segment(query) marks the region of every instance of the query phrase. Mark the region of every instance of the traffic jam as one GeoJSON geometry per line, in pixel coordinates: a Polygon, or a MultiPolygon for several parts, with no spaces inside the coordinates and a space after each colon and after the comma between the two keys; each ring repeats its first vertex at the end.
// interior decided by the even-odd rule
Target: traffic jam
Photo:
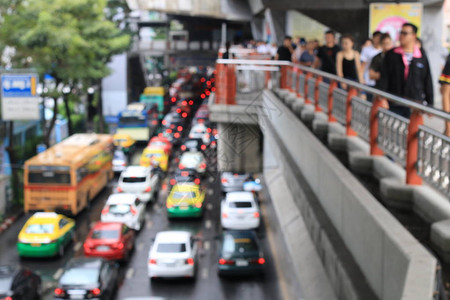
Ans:
{"type": "MultiPolygon", "coordinates": [[[[270,252],[261,230],[263,221],[260,206],[261,181],[250,174],[238,174],[217,171],[217,146],[219,135],[217,128],[209,119],[208,101],[210,93],[214,91],[214,71],[203,69],[195,72],[179,71],[178,77],[166,93],[162,88],[147,88],[138,102],[130,104],[120,115],[117,131],[114,135],[86,133],[75,134],[25,162],[24,182],[25,186],[24,197],[25,222],[20,229],[15,247],[8,251],[16,251],[20,264],[0,263],[0,300],[41,299],[212,299],[205,295],[214,292],[208,280],[226,280],[223,284],[236,286],[235,297],[242,299],[237,292],[249,278],[254,278],[263,287],[270,252]],[[188,286],[200,281],[206,282],[200,293],[188,286]]],[[[263,288],[252,296],[267,297],[263,288]]],[[[232,299],[225,290],[223,299],[232,299]]],[[[274,273],[271,262],[270,273],[274,273]]]]}

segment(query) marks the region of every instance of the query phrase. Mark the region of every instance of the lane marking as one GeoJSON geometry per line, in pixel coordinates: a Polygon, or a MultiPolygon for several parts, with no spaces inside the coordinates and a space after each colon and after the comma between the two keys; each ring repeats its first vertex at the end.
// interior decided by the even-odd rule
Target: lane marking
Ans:
{"type": "Polygon", "coordinates": [[[201,277],[204,279],[208,278],[208,268],[203,268],[201,273],[201,277]]]}
{"type": "Polygon", "coordinates": [[[55,273],[53,276],[53,277],[55,280],[59,280],[59,279],[61,276],[63,272],[63,268],[59,268],[55,273]]]}
{"type": "Polygon", "coordinates": [[[208,189],[208,195],[210,196],[214,194],[214,190],[212,189],[208,189]]]}
{"type": "Polygon", "coordinates": [[[74,251],[77,252],[79,251],[82,245],[82,243],[81,242],[77,242],[74,247],[74,251]]]}
{"type": "Polygon", "coordinates": [[[205,226],[207,229],[211,228],[212,223],[211,220],[210,221],[209,219],[205,221],[205,226]]]}
{"type": "Polygon", "coordinates": [[[211,177],[207,180],[211,183],[215,180],[213,179],[215,178],[211,177]]]}
{"type": "Polygon", "coordinates": [[[136,249],[139,251],[142,251],[144,247],[145,246],[143,242],[141,242],[137,245],[136,249]]]}
{"type": "Polygon", "coordinates": [[[212,210],[213,208],[213,204],[212,203],[208,203],[206,207],[208,210],[212,210]]]}
{"type": "Polygon", "coordinates": [[[210,248],[210,242],[209,241],[205,241],[203,247],[204,245],[204,249],[206,250],[209,250],[210,248]]]}
{"type": "Polygon", "coordinates": [[[126,279],[131,279],[133,276],[135,271],[134,268],[129,268],[126,273],[126,279]]]}

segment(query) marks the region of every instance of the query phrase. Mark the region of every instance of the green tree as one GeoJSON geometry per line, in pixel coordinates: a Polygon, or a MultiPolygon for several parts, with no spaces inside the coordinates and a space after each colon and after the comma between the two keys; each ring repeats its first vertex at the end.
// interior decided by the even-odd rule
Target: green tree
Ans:
{"type": "Polygon", "coordinates": [[[45,96],[52,98],[54,103],[54,115],[44,135],[44,141],[48,145],[51,132],[54,126],[58,110],[57,100],[62,96],[69,124],[69,130],[72,131],[70,112],[69,97],[62,95],[62,87],[68,87],[72,88],[81,83],[87,88],[87,83],[99,81],[110,73],[107,64],[112,55],[121,53],[129,47],[131,37],[118,29],[115,23],[107,19],[105,14],[106,0],[31,0],[27,1],[17,1],[15,6],[4,15],[1,21],[0,36],[0,45],[14,46],[16,53],[13,61],[14,67],[23,67],[23,57],[31,64],[26,66],[37,69],[42,79],[45,74],[49,74],[55,79],[55,85],[45,92],[45,96]]]}

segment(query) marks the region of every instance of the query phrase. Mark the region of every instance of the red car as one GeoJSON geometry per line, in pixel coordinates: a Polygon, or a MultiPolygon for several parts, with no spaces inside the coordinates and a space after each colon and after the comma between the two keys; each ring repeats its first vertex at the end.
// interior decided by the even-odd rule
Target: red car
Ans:
{"type": "Polygon", "coordinates": [[[125,224],[117,222],[97,222],[90,231],[83,245],[84,251],[84,255],[88,257],[101,257],[112,260],[127,260],[131,257],[131,252],[134,246],[135,236],[135,231],[128,228],[125,224]]]}
{"type": "Polygon", "coordinates": [[[155,136],[154,138],[153,136],[148,144],[148,147],[155,147],[163,149],[167,155],[170,155],[172,150],[172,145],[170,141],[165,137],[161,136],[155,136]]]}

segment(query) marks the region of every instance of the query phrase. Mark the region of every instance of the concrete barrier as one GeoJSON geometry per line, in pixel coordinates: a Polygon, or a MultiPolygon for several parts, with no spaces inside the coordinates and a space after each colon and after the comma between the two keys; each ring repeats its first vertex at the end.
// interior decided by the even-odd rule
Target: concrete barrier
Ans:
{"type": "MultiPolygon", "coordinates": [[[[359,182],[317,139],[295,115],[269,91],[264,91],[263,101],[276,105],[281,114],[272,116],[269,120],[265,115],[265,126],[271,130],[264,130],[265,136],[271,135],[274,140],[271,147],[281,149],[278,159],[285,157],[288,161],[282,162],[284,173],[290,189],[287,193],[295,191],[298,182],[293,174],[300,172],[313,193],[317,196],[317,203],[303,201],[302,209],[309,207],[316,215],[321,213],[317,206],[321,207],[326,215],[318,224],[319,228],[328,218],[343,244],[342,247],[347,248],[358,269],[345,269],[348,263],[342,260],[342,255],[333,256],[333,252],[340,253],[341,247],[334,248],[332,252],[324,250],[330,245],[325,241],[334,238],[323,228],[319,229],[320,234],[313,227],[309,228],[312,239],[320,235],[320,244],[315,242],[324,264],[335,291],[339,299],[354,299],[360,297],[361,287],[365,283],[351,276],[360,272],[378,298],[387,300],[408,299],[416,300],[432,299],[435,276],[436,260],[412,236],[359,182]]],[[[339,240],[330,244],[339,244],[339,240]]],[[[328,232],[333,230],[328,228],[328,232]]]]}

